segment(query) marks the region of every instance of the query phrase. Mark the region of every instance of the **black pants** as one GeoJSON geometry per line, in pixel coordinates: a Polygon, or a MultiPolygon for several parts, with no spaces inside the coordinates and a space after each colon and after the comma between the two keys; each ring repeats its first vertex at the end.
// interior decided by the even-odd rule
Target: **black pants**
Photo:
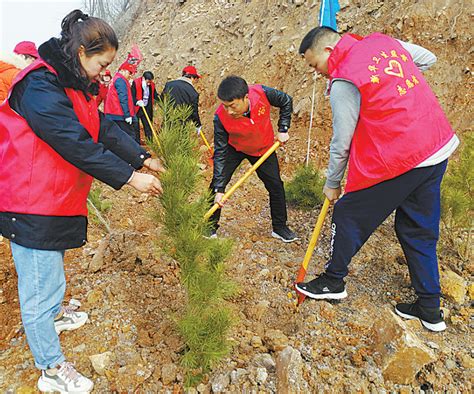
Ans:
{"type": "MultiPolygon", "coordinates": [[[[137,117],[138,119],[136,125],[136,132],[138,140],[140,140],[140,122],[142,123],[144,131],[145,137],[147,139],[151,139],[152,137],[152,131],[149,123],[143,111],[143,108],[140,108],[137,113],[137,117]]],[[[150,108],[146,107],[146,110],[148,115],[151,122],[153,121],[153,112],[150,108]]]]}
{"type": "Polygon", "coordinates": [[[124,121],[120,120],[121,121],[115,120],[114,122],[126,133],[127,133],[130,137],[139,143],[140,143],[139,138],[138,141],[137,141],[136,134],[136,129],[134,125],[135,122],[131,124],[131,125],[124,121]]]}
{"type": "MultiPolygon", "coordinates": [[[[269,194],[272,223],[273,229],[279,229],[286,226],[287,218],[287,213],[285,193],[284,187],[280,175],[278,160],[275,152],[266,159],[256,171],[258,176],[262,181],[269,194]]],[[[224,173],[225,181],[224,185],[227,185],[236,169],[245,158],[252,164],[258,161],[259,157],[252,156],[236,151],[233,147],[229,145],[227,155],[224,166],[224,173]]],[[[216,230],[219,226],[218,223],[221,213],[221,209],[218,209],[210,219],[216,230]]],[[[214,178],[210,184],[211,192],[215,195],[213,191],[214,187],[214,178]]]]}
{"type": "Polygon", "coordinates": [[[395,210],[395,230],[407,261],[412,284],[422,305],[428,307],[439,307],[441,293],[436,248],[439,235],[440,205],[440,186],[447,164],[447,159],[438,165],[413,169],[395,178],[380,183],[368,188],[345,194],[334,206],[332,221],[332,256],[326,267],[326,272],[330,277],[343,278],[348,274],[348,266],[352,258],[381,223],[395,210]]]}

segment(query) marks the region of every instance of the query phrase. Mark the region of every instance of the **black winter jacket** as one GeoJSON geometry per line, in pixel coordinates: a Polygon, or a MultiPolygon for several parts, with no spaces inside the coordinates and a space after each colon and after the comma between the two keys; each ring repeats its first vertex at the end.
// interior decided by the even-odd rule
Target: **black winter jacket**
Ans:
{"type": "MultiPolygon", "coordinates": [[[[75,77],[66,65],[57,39],[53,38],[39,47],[39,55],[57,71],[58,76],[44,68],[31,72],[15,87],[9,100],[10,106],[26,120],[35,134],[49,145],[66,160],[86,173],[119,190],[129,179],[134,169],[141,169],[144,160],[151,156],[114,123],[100,114],[100,125],[99,140],[96,144],[90,135],[80,123],[63,88],[68,87],[85,92],[90,88],[86,81],[75,77]]],[[[81,246],[86,243],[87,225],[87,218],[83,216],[47,216],[23,214],[12,212],[0,212],[0,234],[25,247],[46,250],[63,250],[81,246]]]]}
{"type": "Polygon", "coordinates": [[[189,119],[193,121],[197,127],[201,127],[201,121],[199,115],[199,94],[194,87],[188,78],[182,77],[182,78],[172,81],[166,83],[161,96],[168,93],[173,100],[176,105],[181,105],[183,104],[192,106],[193,111],[189,119]]]}

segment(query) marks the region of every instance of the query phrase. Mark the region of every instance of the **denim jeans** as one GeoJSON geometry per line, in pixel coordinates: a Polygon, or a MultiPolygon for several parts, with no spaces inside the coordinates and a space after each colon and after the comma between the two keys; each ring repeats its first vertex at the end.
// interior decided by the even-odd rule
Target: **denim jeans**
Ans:
{"type": "Polygon", "coordinates": [[[59,339],[54,327],[54,319],[59,312],[65,293],[65,279],[63,262],[64,250],[56,251],[41,250],[26,248],[11,241],[11,248],[18,277],[18,286],[21,315],[26,337],[37,368],[42,369],[54,368],[66,359],[61,350],[59,339]]]}

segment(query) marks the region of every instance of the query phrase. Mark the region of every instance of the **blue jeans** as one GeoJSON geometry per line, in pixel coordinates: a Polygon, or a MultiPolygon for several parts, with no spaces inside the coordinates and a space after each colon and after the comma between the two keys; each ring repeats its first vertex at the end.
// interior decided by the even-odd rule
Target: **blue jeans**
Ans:
{"type": "Polygon", "coordinates": [[[65,251],[53,251],[30,249],[11,242],[11,249],[18,277],[18,286],[21,314],[27,340],[35,361],[35,366],[40,369],[54,368],[66,359],[61,350],[59,339],[54,327],[54,318],[58,315],[65,292],[65,279],[63,261],[65,251]]]}
{"type": "Polygon", "coordinates": [[[345,194],[335,205],[332,218],[333,248],[331,259],[326,266],[326,273],[332,278],[344,278],[348,273],[348,266],[352,258],[380,224],[395,210],[395,226],[396,234],[404,252],[408,266],[412,284],[420,304],[426,307],[439,307],[441,292],[436,248],[439,235],[440,207],[440,186],[447,164],[446,160],[436,165],[413,169],[397,177],[378,184],[369,188],[345,194]]]}

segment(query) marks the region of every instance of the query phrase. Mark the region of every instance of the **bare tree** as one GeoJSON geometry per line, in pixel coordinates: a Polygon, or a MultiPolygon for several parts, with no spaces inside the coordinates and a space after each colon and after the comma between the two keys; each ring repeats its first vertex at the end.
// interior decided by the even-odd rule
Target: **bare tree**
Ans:
{"type": "Polygon", "coordinates": [[[85,11],[92,16],[98,17],[105,20],[109,23],[114,26],[118,20],[124,16],[124,14],[131,10],[135,7],[138,6],[139,0],[83,0],[83,6],[85,11]]]}

